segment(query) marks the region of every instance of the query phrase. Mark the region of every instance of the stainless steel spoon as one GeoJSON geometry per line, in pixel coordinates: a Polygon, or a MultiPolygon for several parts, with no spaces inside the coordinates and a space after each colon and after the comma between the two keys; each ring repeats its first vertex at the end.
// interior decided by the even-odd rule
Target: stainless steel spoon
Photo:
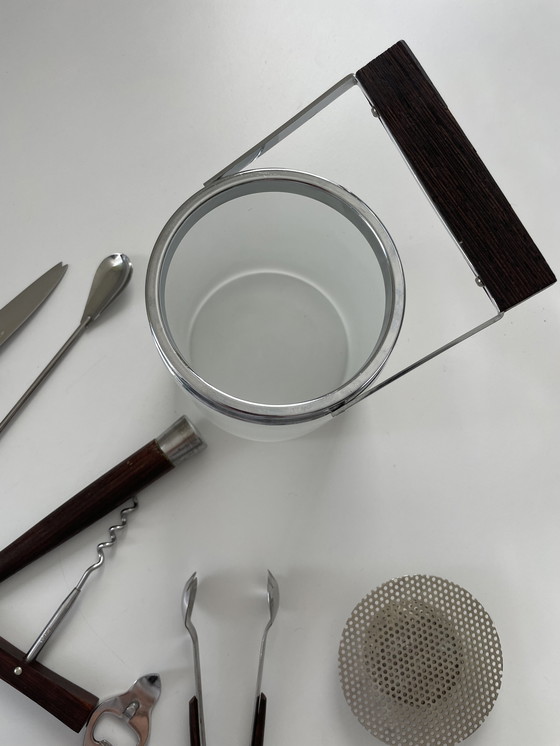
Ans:
{"type": "Polygon", "coordinates": [[[205,746],[205,730],[202,695],[201,670],[198,637],[196,629],[191,621],[191,617],[197,590],[197,576],[194,572],[187,581],[184,590],[182,598],[182,608],[185,626],[191,637],[192,642],[195,680],[195,694],[189,702],[189,721],[191,746],[205,746]]]}
{"type": "Polygon", "coordinates": [[[269,615],[269,619],[265,627],[260,648],[257,678],[256,697],[251,744],[251,746],[263,746],[267,699],[265,694],[261,690],[262,678],[265,652],[268,633],[276,617],[278,611],[280,596],[278,583],[272,573],[268,571],[267,593],[268,597],[269,615]]]}
{"type": "Polygon", "coordinates": [[[88,326],[100,316],[103,312],[118,296],[129,282],[132,272],[132,264],[126,255],[118,253],[106,257],[99,266],[95,274],[80,323],[74,332],[42,371],[0,423],[0,434],[7,427],[64,356],[80,337],[88,326]]]}

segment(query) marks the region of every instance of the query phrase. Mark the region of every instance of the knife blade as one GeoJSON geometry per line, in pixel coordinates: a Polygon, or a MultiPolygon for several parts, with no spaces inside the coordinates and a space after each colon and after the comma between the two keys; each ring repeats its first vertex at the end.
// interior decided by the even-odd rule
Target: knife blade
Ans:
{"type": "Polygon", "coordinates": [[[32,283],[0,310],[0,347],[26,322],[48,297],[57,286],[66,272],[68,265],[59,262],[32,283]]]}

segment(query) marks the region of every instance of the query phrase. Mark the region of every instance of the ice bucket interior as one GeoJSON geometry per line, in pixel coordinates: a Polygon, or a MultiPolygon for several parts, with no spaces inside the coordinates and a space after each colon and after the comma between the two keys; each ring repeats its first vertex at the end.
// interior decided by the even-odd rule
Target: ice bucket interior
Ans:
{"type": "Polygon", "coordinates": [[[214,393],[259,406],[293,406],[331,396],[354,381],[361,387],[366,378],[373,378],[386,357],[388,331],[395,328],[395,314],[402,315],[403,289],[395,277],[395,266],[401,270],[392,241],[375,215],[353,195],[317,177],[254,172],[233,177],[213,193],[195,195],[175,221],[167,243],[160,284],[163,326],[179,366],[183,368],[182,382],[206,396],[214,393]]]}

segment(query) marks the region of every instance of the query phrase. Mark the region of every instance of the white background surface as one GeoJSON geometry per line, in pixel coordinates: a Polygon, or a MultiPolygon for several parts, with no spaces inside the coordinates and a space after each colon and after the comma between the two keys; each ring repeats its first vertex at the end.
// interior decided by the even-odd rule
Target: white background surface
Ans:
{"type": "MultiPolygon", "coordinates": [[[[184,580],[196,569],[200,580],[194,618],[200,636],[208,744],[249,743],[258,648],[266,617],[266,569],[274,571],[281,588],[280,612],[270,634],[263,684],[269,699],[266,744],[370,744],[374,741],[347,708],[337,680],[337,649],[342,629],[355,604],[370,590],[392,577],[410,573],[438,574],[466,587],[490,612],[502,640],[505,667],[502,690],[490,718],[468,743],[498,746],[554,746],[560,729],[558,425],[560,413],[558,388],[560,301],[557,285],[508,313],[500,323],[384,390],[305,438],[276,444],[246,442],[201,424],[208,451],[141,493],[141,507],[104,569],[89,582],[78,607],[40,657],[43,663],[103,698],[126,690],[139,675],[158,670],[164,688],[153,718],[152,744],[178,746],[187,742],[187,701],[194,691],[191,649],[179,612],[184,580]]],[[[126,251],[136,267],[127,295],[84,337],[0,441],[1,545],[7,544],[47,513],[159,433],[187,409],[187,401],[164,368],[151,340],[144,309],[143,278],[152,245],[169,215],[207,179],[345,75],[350,74],[402,37],[409,43],[555,271],[560,272],[558,189],[558,94],[560,10],[556,0],[472,2],[379,0],[257,2],[112,0],[53,2],[5,0],[0,7],[0,192],[0,306],[58,260],[70,263],[68,274],[40,313],[1,351],[0,406],[6,412],[79,321],[94,270],[105,254],[126,251]]],[[[115,513],[3,583],[0,592],[1,635],[25,650],[90,562],[115,513]]],[[[0,686],[1,743],[71,745],[82,739],[3,682],[0,686]]],[[[391,197],[385,207],[367,194],[367,187],[391,179],[368,153],[356,167],[357,191],[382,217],[404,257],[437,273],[437,260],[424,260],[423,232],[405,226],[406,198],[391,197]]],[[[413,316],[402,340],[423,349],[435,321],[448,325],[449,303],[429,308],[427,320],[413,316]]],[[[334,144],[328,155],[346,160],[334,144]]]]}

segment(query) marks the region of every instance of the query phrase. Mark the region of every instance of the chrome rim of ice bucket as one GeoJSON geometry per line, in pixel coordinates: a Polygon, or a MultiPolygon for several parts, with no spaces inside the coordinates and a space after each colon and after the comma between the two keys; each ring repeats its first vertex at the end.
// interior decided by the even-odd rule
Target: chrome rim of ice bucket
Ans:
{"type": "Polygon", "coordinates": [[[396,342],[403,318],[405,299],[404,275],[396,248],[389,234],[381,222],[365,203],[342,187],[321,177],[291,170],[269,169],[248,171],[221,178],[192,196],[170,218],[155,243],[148,266],[146,282],[146,307],[152,334],[159,352],[168,368],[186,390],[201,402],[224,415],[246,421],[274,425],[292,424],[309,421],[331,414],[363,393],[380,372],[396,342]],[[371,354],[359,370],[337,388],[310,400],[286,404],[264,404],[238,398],[213,386],[196,373],[178,350],[168,324],[164,305],[166,276],[175,251],[191,227],[214,208],[238,197],[259,192],[288,192],[312,198],[332,208],[350,221],[362,234],[372,249],[381,268],[385,292],[385,313],[381,332],[377,340],[373,340],[371,354]]]}

